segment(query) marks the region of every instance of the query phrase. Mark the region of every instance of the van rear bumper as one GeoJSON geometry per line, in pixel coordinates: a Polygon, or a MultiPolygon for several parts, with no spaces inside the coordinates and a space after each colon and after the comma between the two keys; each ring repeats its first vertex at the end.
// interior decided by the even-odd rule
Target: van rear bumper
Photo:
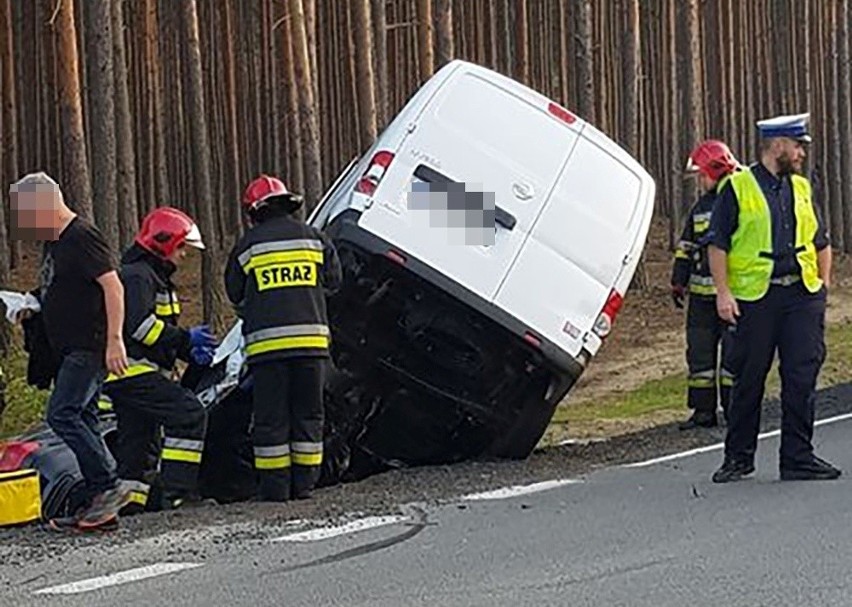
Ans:
{"type": "MultiPolygon", "coordinates": [[[[398,250],[389,243],[359,226],[358,221],[361,215],[359,211],[349,209],[336,216],[324,230],[330,238],[352,244],[370,254],[386,256],[390,251],[405,256],[404,267],[413,274],[442,290],[474,310],[500,325],[526,343],[524,336],[532,330],[510,314],[483,299],[455,281],[402,250],[398,250]]],[[[585,366],[545,337],[535,333],[540,342],[540,346],[536,348],[530,344],[529,348],[540,352],[546,363],[557,373],[567,374],[576,380],[582,373],[585,366]]]]}

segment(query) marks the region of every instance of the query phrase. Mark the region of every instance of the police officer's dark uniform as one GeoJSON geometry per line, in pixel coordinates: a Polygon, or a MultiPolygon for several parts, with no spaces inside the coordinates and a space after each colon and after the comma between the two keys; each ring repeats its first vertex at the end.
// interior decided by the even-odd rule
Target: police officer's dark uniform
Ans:
{"type": "MultiPolygon", "coordinates": [[[[729,329],[731,344],[731,366],[735,377],[729,413],[729,422],[725,445],[725,461],[713,477],[714,482],[730,482],[753,472],[765,381],[777,347],[781,361],[782,393],[781,451],[779,465],[782,479],[832,479],[840,476],[840,471],[814,455],[812,443],[816,378],[825,356],[824,331],[826,292],[819,274],[817,252],[829,246],[827,234],[812,199],[810,183],[805,177],[794,174],[775,176],[760,162],[725,179],[711,220],[711,243],[727,253],[728,284],[739,305],[740,315],[729,329]]],[[[808,142],[806,114],[758,122],[763,137],[779,136],[808,142]]]]}
{"type": "Polygon", "coordinates": [[[206,412],[202,404],[192,392],[171,379],[177,359],[208,363],[212,355],[213,337],[204,326],[186,330],[179,327],[180,305],[171,277],[177,267],[165,258],[186,241],[186,236],[195,226],[191,219],[176,209],[158,208],[146,217],[136,241],[123,255],[120,273],[125,290],[125,339],[130,366],[123,377],[109,376],[105,384],[104,393],[116,414],[118,424],[116,445],[119,476],[133,482],[132,504],[126,508],[125,513],[147,509],[174,508],[185,502],[198,500],[198,480],[206,427],[206,412]],[[157,460],[159,460],[163,499],[160,504],[149,504],[149,495],[157,474],[157,460]],[[202,356],[198,349],[207,350],[202,356]]]}
{"type": "Polygon", "coordinates": [[[671,279],[675,304],[682,308],[682,295],[688,291],[686,329],[688,377],[688,406],[694,413],[681,429],[717,426],[716,407],[720,405],[726,418],[733,376],[724,364],[725,356],[723,337],[725,325],[718,317],[716,306],[716,294],[707,256],[707,236],[709,232],[711,215],[717,195],[717,187],[703,194],[690,209],[679,241],[676,247],[671,279]]]}
{"type": "Polygon", "coordinates": [[[259,482],[258,498],[265,501],[281,501],[307,498],[318,479],[323,456],[323,372],[329,354],[330,340],[324,288],[336,289],[341,279],[340,264],[334,247],[319,231],[291,216],[301,207],[301,198],[288,192],[282,181],[262,175],[248,186],[243,198],[243,207],[253,224],[231,252],[225,274],[227,295],[242,316],[246,356],[253,382],[254,421],[253,436],[255,466],[259,482]]]}

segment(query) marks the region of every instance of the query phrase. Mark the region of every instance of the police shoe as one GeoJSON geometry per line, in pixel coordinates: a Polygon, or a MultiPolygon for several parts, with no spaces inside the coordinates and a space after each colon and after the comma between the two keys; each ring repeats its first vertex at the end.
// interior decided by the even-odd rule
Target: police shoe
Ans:
{"type": "Polygon", "coordinates": [[[712,477],[713,483],[724,483],[737,481],[753,473],[755,470],[754,464],[726,458],[722,466],[716,471],[712,477]]]}
{"type": "Polygon", "coordinates": [[[718,423],[716,412],[695,411],[689,419],[679,424],[679,430],[688,430],[698,428],[709,428],[716,427],[718,423]]]}
{"type": "Polygon", "coordinates": [[[808,462],[789,465],[782,465],[780,469],[780,477],[782,481],[791,480],[835,480],[841,476],[841,471],[829,463],[813,455],[812,460],[808,462]]]}

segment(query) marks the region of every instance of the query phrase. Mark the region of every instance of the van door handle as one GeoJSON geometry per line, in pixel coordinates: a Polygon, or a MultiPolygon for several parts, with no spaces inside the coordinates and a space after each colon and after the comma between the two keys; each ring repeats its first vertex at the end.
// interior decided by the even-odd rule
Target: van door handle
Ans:
{"type": "Polygon", "coordinates": [[[498,206],[495,206],[495,221],[500,224],[507,229],[511,231],[515,226],[517,222],[515,216],[498,206]]]}

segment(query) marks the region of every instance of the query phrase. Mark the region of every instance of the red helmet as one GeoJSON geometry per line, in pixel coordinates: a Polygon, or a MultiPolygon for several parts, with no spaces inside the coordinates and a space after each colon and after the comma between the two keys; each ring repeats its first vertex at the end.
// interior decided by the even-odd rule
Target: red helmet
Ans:
{"type": "Polygon", "coordinates": [[[290,192],[285,185],[280,179],[263,174],[252,181],[245,189],[242,199],[242,204],[245,211],[253,211],[263,206],[270,200],[276,198],[280,198],[297,203],[301,203],[302,197],[290,192]]]}
{"type": "Polygon", "coordinates": [[[175,208],[169,207],[162,207],[152,210],[143,220],[142,225],[134,241],[144,248],[161,257],[168,258],[180,247],[184,244],[200,249],[205,248],[198,228],[194,221],[185,213],[175,208]]]}
{"type": "Polygon", "coordinates": [[[724,142],[716,140],[706,140],[696,146],[690,154],[687,162],[686,171],[691,173],[699,172],[716,181],[739,168],[740,164],[729,148],[724,142]]]}

